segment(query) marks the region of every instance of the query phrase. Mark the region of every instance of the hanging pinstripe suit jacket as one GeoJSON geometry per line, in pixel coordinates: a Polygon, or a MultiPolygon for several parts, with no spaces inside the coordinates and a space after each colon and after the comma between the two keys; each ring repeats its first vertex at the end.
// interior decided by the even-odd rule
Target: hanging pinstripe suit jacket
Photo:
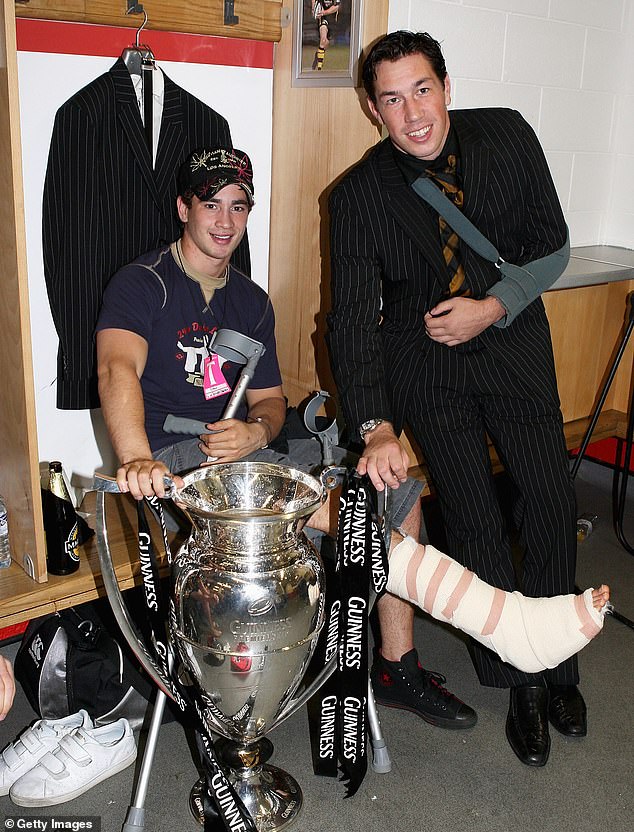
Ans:
{"type": "MultiPolygon", "coordinates": [[[[334,188],[330,196],[332,297],[328,339],[331,361],[347,424],[356,427],[373,417],[390,418],[399,432],[405,422],[408,399],[430,343],[424,332],[423,315],[438,302],[449,284],[438,236],[437,214],[405,183],[388,138],[376,146],[334,188]]],[[[515,111],[502,109],[452,110],[450,117],[459,138],[464,194],[464,213],[496,246],[504,260],[521,265],[559,249],[566,239],[565,221],[541,146],[527,122],[515,111]]],[[[493,361],[507,362],[525,374],[528,387],[558,401],[549,328],[541,297],[525,308],[507,328],[491,326],[479,338],[493,361]]],[[[461,250],[468,284],[477,299],[500,278],[498,270],[462,243],[461,250]]]]}
{"type": "MultiPolygon", "coordinates": [[[[136,95],[126,66],[120,58],[108,71],[70,98],[57,112],[51,142],[43,197],[43,244],[45,277],[53,318],[59,338],[57,390],[57,406],[62,409],[98,408],[94,331],[104,287],[118,269],[146,251],[177,238],[181,232],[176,211],[176,171],[187,155],[198,147],[232,145],[228,123],[222,116],[164,76],[164,106],[155,168],[145,138],[136,95]]],[[[248,243],[245,238],[233,259],[239,269],[250,273],[248,243]]]]}

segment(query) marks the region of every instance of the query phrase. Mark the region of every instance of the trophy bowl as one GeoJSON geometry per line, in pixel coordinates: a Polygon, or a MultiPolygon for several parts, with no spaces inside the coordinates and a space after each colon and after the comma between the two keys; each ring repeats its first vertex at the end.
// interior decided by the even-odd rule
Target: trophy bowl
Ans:
{"type": "MultiPolygon", "coordinates": [[[[221,736],[214,743],[220,764],[260,832],[276,832],[294,821],[302,807],[302,790],[291,775],[267,763],[273,748],[266,734],[301,705],[316,688],[320,680],[294,698],[315,649],[324,618],[325,600],[324,570],[319,555],[302,530],[309,517],[326,498],[326,487],[318,480],[298,470],[279,465],[256,462],[237,462],[203,467],[183,476],[184,485],[170,495],[191,521],[191,532],[172,562],[169,632],[171,660],[182,682],[196,688],[204,707],[203,719],[211,731],[221,736]]],[[[102,569],[108,596],[126,638],[148,672],[169,696],[169,685],[139,636],[139,628],[131,621],[115,580],[104,527],[98,534],[102,569]]],[[[203,800],[205,780],[197,781],[190,796],[190,806],[197,820],[204,823],[203,800]]]]}

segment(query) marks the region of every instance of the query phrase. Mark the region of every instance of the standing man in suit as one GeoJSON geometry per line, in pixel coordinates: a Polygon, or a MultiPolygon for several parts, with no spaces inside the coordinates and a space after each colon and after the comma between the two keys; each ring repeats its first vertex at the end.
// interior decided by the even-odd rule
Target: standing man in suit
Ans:
{"type": "MultiPolygon", "coordinates": [[[[506,262],[523,265],[567,247],[567,229],[545,158],[534,132],[517,112],[503,109],[449,110],[451,86],[439,44],[426,33],[394,32],[377,41],[364,62],[363,79],[371,113],[389,134],[338,183],[330,198],[332,294],[328,339],[334,373],[348,425],[354,426],[366,445],[358,470],[367,472],[378,489],[399,487],[410,463],[398,436],[407,423],[424,453],[440,501],[451,555],[490,583],[510,591],[518,588],[509,542],[491,475],[486,435],[492,439],[516,492],[515,517],[524,551],[521,586],[524,593],[534,597],[573,592],[576,559],[575,496],[568,466],[548,323],[539,293],[548,286],[502,278],[497,266],[483,259],[440,222],[439,215],[410,187],[419,176],[429,176],[492,243],[506,262]]],[[[539,767],[547,762],[550,746],[548,722],[566,736],[586,734],[586,714],[575,657],[542,674],[525,674],[500,661],[489,651],[474,644],[474,662],[482,685],[511,688],[506,731],[511,747],[523,763],[539,767]]],[[[379,658],[372,677],[378,702],[391,687],[391,663],[379,658]]]]}

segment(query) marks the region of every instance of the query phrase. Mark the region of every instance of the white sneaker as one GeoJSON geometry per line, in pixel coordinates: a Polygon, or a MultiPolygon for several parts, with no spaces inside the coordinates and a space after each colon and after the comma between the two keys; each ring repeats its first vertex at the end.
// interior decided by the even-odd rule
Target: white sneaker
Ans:
{"type": "Polygon", "coordinates": [[[17,805],[25,807],[50,806],[72,800],[97,784],[131,765],[136,758],[137,751],[133,732],[127,719],[121,718],[115,722],[98,728],[78,728],[60,739],[58,748],[44,755],[36,765],[13,784],[9,793],[11,800],[17,805]]]}
{"type": "Polygon", "coordinates": [[[57,747],[61,738],[78,727],[93,728],[92,720],[85,710],[80,710],[78,713],[54,720],[50,719],[41,719],[25,730],[16,741],[8,745],[2,752],[0,756],[0,795],[7,795],[13,783],[35,766],[44,755],[57,747]]]}

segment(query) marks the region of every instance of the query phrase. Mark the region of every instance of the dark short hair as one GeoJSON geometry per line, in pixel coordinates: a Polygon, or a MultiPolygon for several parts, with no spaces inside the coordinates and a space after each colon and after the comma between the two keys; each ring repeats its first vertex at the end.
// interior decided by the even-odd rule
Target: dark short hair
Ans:
{"type": "Polygon", "coordinates": [[[385,61],[393,62],[413,54],[420,54],[429,60],[434,71],[439,80],[444,83],[447,73],[445,62],[439,42],[426,32],[413,32],[405,30],[400,30],[382,36],[371,48],[364,60],[362,70],[362,79],[365,90],[369,98],[375,103],[375,83],[377,76],[378,65],[385,61]]]}

